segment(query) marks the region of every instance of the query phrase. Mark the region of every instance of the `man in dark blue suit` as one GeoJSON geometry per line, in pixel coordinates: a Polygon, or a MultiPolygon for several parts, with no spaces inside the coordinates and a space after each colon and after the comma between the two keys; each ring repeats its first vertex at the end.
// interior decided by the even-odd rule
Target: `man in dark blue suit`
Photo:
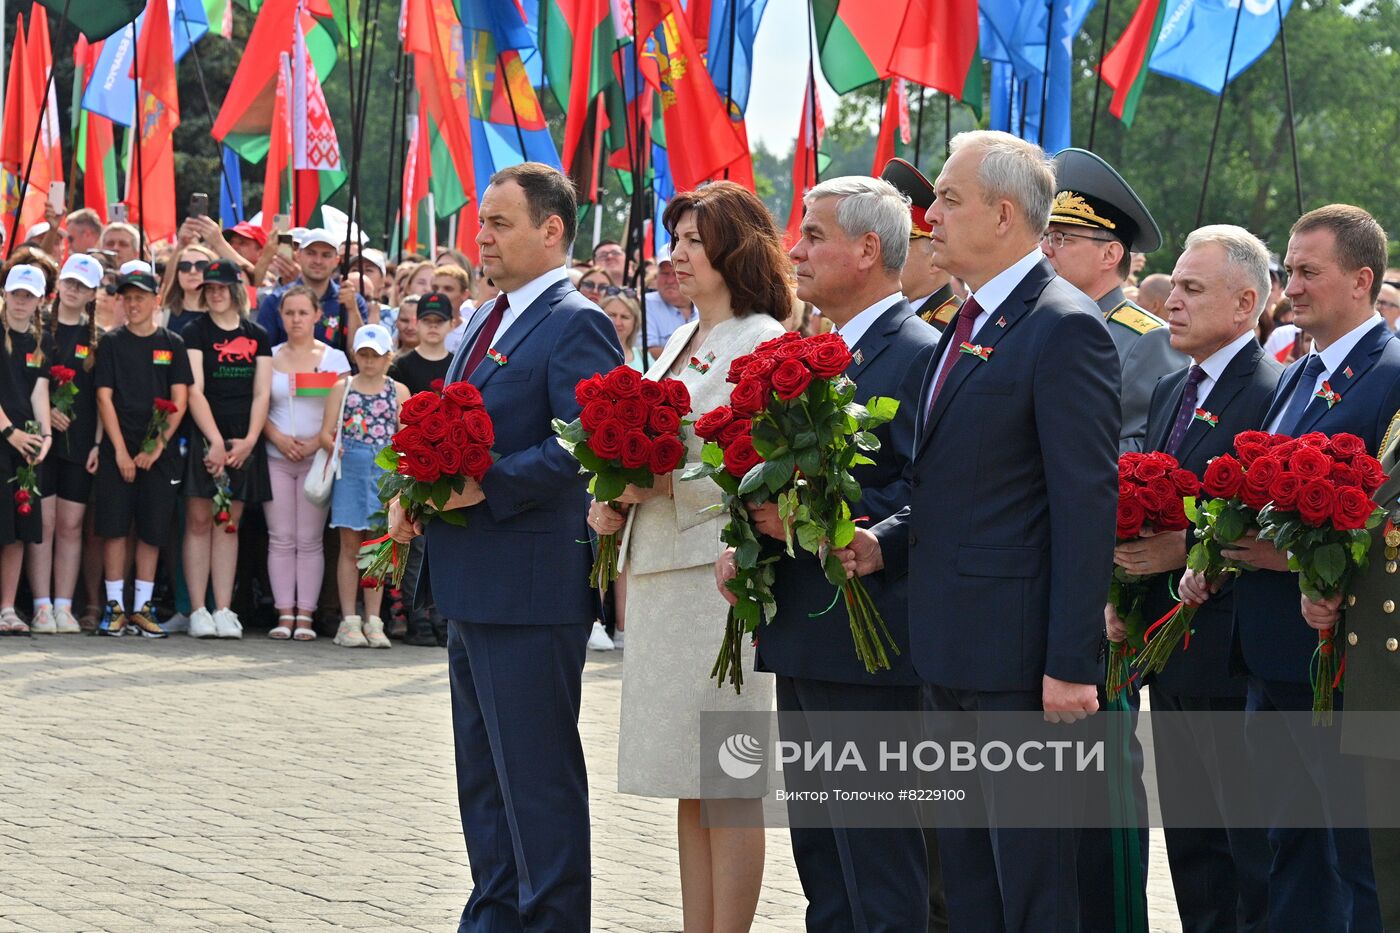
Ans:
{"type": "MultiPolygon", "coordinates": [[[[1330,435],[1346,432],[1360,437],[1373,454],[1400,402],[1400,347],[1374,309],[1386,262],[1386,235],[1366,211],[1347,205],[1330,205],[1305,214],[1293,226],[1285,259],[1288,282],[1285,294],[1295,306],[1295,322],[1314,339],[1314,350],[1290,366],[1281,379],[1264,420],[1265,430],[1295,436],[1315,431],[1330,435]]],[[[1272,711],[1306,712],[1312,705],[1309,669],[1317,638],[1301,619],[1298,576],[1288,571],[1286,555],[1251,536],[1224,554],[1260,569],[1242,574],[1234,585],[1234,633],[1248,678],[1247,730],[1272,711]]],[[[1294,828],[1284,815],[1272,821],[1268,833],[1273,856],[1269,877],[1269,930],[1381,930],[1381,923],[1367,830],[1351,828],[1294,828]]],[[[1337,730],[1311,727],[1305,716],[1288,718],[1289,732],[1297,753],[1286,788],[1302,802],[1365,794],[1353,770],[1342,767],[1337,730]]],[[[1200,580],[1189,570],[1180,585],[1182,596],[1199,602],[1207,593],[1200,580]]],[[[1281,798],[1275,805],[1290,810],[1289,800],[1281,798]]]]}
{"type": "MultiPolygon", "coordinates": [[[[475,886],[460,919],[459,931],[580,931],[590,929],[590,866],[586,768],[577,726],[586,643],[598,608],[586,581],[591,558],[585,521],[589,497],[576,462],[557,444],[550,419],[572,420],[579,414],[575,384],[623,362],[614,330],[605,315],[571,286],[563,265],[576,231],[576,204],[571,183],[558,171],[537,163],[525,163],[496,173],[481,200],[479,242],[483,267],[502,294],[473,314],[445,382],[467,381],[479,388],[495,425],[494,464],[479,485],[471,481],[446,506],[464,509],[465,529],[435,521],[428,524],[425,574],[438,610],[449,620],[448,646],[460,812],[475,886]]],[[[407,540],[423,530],[406,522],[396,503],[389,514],[396,539],[407,540]]]]}
{"type": "MultiPolygon", "coordinates": [[[[907,505],[910,487],[903,475],[912,454],[920,381],[939,334],[918,318],[900,291],[900,273],[908,252],[910,213],[907,199],[888,182],[866,176],[829,179],[806,193],[802,237],[793,247],[800,299],[814,303],[845,338],[854,358],[845,375],[857,383],[857,403],[878,395],[900,401],[896,419],[875,429],[881,445],[874,464],[856,467],[851,473],[863,489],[858,511],[876,523],[907,505]]],[[[777,700],[786,741],[798,740],[790,731],[819,742],[830,735],[822,716],[829,711],[913,712],[920,708],[920,680],[909,660],[905,580],[892,580],[875,590],[877,604],[900,654],[890,653],[891,669],[870,674],[855,653],[844,603],[831,607],[833,589],[816,557],[801,551],[776,563],[773,589],[778,615],[758,632],[756,668],[776,673],[777,700]]],[[[909,826],[901,828],[848,828],[834,806],[818,817],[819,826],[801,825],[801,805],[791,804],[793,854],[808,902],[806,929],[815,932],[923,930],[928,910],[928,878],[923,837],[911,806],[909,826]]],[[[780,541],[785,535],[775,504],[750,509],[759,530],[780,541]]],[[[721,593],[733,601],[723,582],[733,575],[731,554],[723,556],[718,571],[721,593]]]]}
{"type": "MultiPolygon", "coordinates": [[[[1115,537],[1120,370],[1114,344],[1094,303],[1055,274],[1038,249],[1055,190],[1053,174],[1041,149],[1002,132],[960,133],[936,182],[936,199],[928,212],[938,264],[968,284],[973,293],[944,334],[924,377],[908,507],[858,537],[839,555],[851,573],[908,573],[911,657],[936,710],[952,712],[1035,711],[1056,722],[1081,719],[1097,710],[1096,685],[1101,676],[1102,617],[1115,537]]],[[[950,922],[953,929],[1073,931],[1080,929],[1074,829],[1018,829],[994,824],[989,828],[938,828],[950,922]]],[[[982,783],[988,807],[996,807],[998,781],[992,776],[982,783]]]]}
{"type": "MultiPolygon", "coordinates": [[[[1228,587],[1198,608],[1187,650],[1178,649],[1162,672],[1150,678],[1153,744],[1162,795],[1167,850],[1183,931],[1195,933],[1223,930],[1262,931],[1267,919],[1267,879],[1270,855],[1264,831],[1254,828],[1196,828],[1173,817],[1171,788],[1212,789],[1223,821],[1228,819],[1226,782],[1240,780],[1240,775],[1222,773],[1221,760],[1244,741],[1243,731],[1226,732],[1228,718],[1177,714],[1244,711],[1246,679],[1229,669],[1234,591],[1228,587]]],[[[1172,275],[1172,289],[1165,306],[1172,348],[1191,357],[1191,365],[1160,379],[1152,393],[1146,425],[1146,449],[1174,455],[1184,468],[1201,477],[1212,459],[1231,450],[1237,433],[1261,428],[1282,368],[1262,350],[1254,330],[1270,294],[1268,247],[1243,228],[1219,224],[1191,232],[1172,275]]],[[[1160,533],[1117,546],[1115,562],[1137,576],[1157,575],[1143,609],[1146,620],[1159,619],[1176,604],[1170,585],[1185,566],[1192,537],[1185,531],[1160,533]]],[[[1126,634],[1111,606],[1106,608],[1109,637],[1120,642],[1126,634]]]]}

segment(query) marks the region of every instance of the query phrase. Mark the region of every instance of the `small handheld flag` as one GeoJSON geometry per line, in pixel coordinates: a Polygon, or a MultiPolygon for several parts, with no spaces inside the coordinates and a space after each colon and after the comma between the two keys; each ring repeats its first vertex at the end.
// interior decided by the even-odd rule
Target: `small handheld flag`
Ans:
{"type": "Polygon", "coordinates": [[[327,397],[339,378],[339,374],[332,372],[322,372],[304,373],[298,372],[292,374],[292,396],[301,398],[310,397],[327,397]]]}

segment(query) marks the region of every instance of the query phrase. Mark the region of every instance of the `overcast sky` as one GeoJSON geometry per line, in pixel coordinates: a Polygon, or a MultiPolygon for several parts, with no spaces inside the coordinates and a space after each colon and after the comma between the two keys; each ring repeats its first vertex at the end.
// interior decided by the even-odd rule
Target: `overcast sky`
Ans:
{"type": "MultiPolygon", "coordinates": [[[[775,154],[784,155],[788,153],[796,137],[802,106],[809,54],[806,40],[807,0],[768,0],[755,42],[753,78],[746,117],[750,141],[755,147],[760,140],[775,154]]],[[[828,119],[834,113],[838,99],[818,70],[818,83],[824,117],[828,119]]]]}

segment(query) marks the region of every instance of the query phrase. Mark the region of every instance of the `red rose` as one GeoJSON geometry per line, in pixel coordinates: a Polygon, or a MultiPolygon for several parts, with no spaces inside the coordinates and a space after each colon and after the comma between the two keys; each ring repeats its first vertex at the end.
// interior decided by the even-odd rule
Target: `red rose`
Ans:
{"type": "Polygon", "coordinates": [[[603,376],[595,375],[587,379],[581,381],[576,385],[575,398],[581,407],[589,402],[605,398],[606,394],[603,385],[603,376]]]}
{"type": "Polygon", "coordinates": [[[410,397],[404,404],[400,413],[401,421],[406,425],[415,425],[420,423],[429,415],[439,410],[441,403],[440,397],[434,393],[428,392],[419,392],[410,397]]]}
{"type": "Polygon", "coordinates": [[[727,382],[731,384],[736,384],[744,377],[747,367],[757,358],[752,354],[745,354],[732,359],[727,376],[727,382]]]}
{"type": "Polygon", "coordinates": [[[692,402],[690,394],[685,384],[680,379],[667,379],[661,384],[665,390],[669,404],[679,416],[683,417],[691,413],[692,407],[692,402]]]}
{"type": "Polygon", "coordinates": [[[1226,454],[1215,458],[1209,464],[1202,479],[1202,486],[1207,495],[1216,498],[1232,498],[1237,494],[1244,480],[1244,472],[1239,462],[1233,456],[1226,454]]]}
{"type": "Polygon", "coordinates": [[[1368,455],[1362,455],[1355,458],[1350,465],[1361,473],[1363,481],[1362,487],[1368,495],[1372,494],[1384,484],[1388,477],[1378,460],[1368,455]]]}
{"type": "Polygon", "coordinates": [[[1181,499],[1174,497],[1166,503],[1162,511],[1157,517],[1154,526],[1157,531],[1177,531],[1186,529],[1190,524],[1185,512],[1181,499]]]}
{"type": "Polygon", "coordinates": [[[593,432],[604,422],[613,417],[613,404],[605,399],[599,399],[584,405],[580,415],[581,425],[586,432],[593,432]]]}
{"type": "MultiPolygon", "coordinates": [[[[800,359],[789,357],[781,362],[772,375],[773,388],[779,398],[785,401],[796,399],[807,389],[812,379],[812,372],[800,359]]],[[[789,344],[795,347],[801,344],[789,344]]]]}
{"type": "Polygon", "coordinates": [[[427,415],[417,426],[425,441],[434,444],[441,442],[446,436],[449,423],[447,416],[441,410],[435,410],[427,415]]]}
{"type": "Polygon", "coordinates": [[[1358,456],[1366,454],[1366,447],[1364,441],[1355,435],[1344,433],[1332,436],[1327,449],[1333,457],[1348,463],[1358,456]]]}
{"type": "Polygon", "coordinates": [[[642,428],[647,424],[648,418],[647,408],[639,398],[623,398],[614,405],[614,417],[623,422],[628,428],[642,428]]]}
{"type": "Polygon", "coordinates": [[[174,414],[178,409],[178,407],[172,400],[164,398],[156,398],[154,401],[154,407],[161,412],[168,414],[174,414]]]}
{"type": "Polygon", "coordinates": [[[432,391],[440,393],[444,390],[444,381],[442,378],[438,378],[431,381],[429,388],[432,391]]]}
{"type": "Polygon", "coordinates": [[[1334,485],[1344,487],[1362,488],[1364,478],[1361,472],[1351,465],[1339,462],[1333,464],[1329,478],[1334,485]]]}
{"type": "Polygon", "coordinates": [[[724,456],[724,467],[729,474],[737,478],[743,478],[753,467],[762,462],[762,459],[753,448],[751,437],[745,435],[738,438],[726,450],[724,456]]]}
{"type": "Polygon", "coordinates": [[[420,482],[429,483],[435,482],[441,475],[441,468],[437,459],[430,449],[416,449],[400,455],[398,467],[398,472],[420,482]]]}
{"type": "Polygon", "coordinates": [[[1242,464],[1247,468],[1252,468],[1253,464],[1260,458],[1266,456],[1270,453],[1270,448],[1263,444],[1251,443],[1236,443],[1236,449],[1237,455],[1242,464]]]}
{"type": "Polygon", "coordinates": [[[1271,440],[1274,436],[1266,432],[1257,430],[1240,431],[1234,438],[1234,443],[1237,449],[1242,444],[1256,444],[1264,446],[1271,446],[1271,440]]]}
{"type": "MultiPolygon", "coordinates": [[[[1286,462],[1292,455],[1301,446],[1296,439],[1286,438],[1283,441],[1275,444],[1271,448],[1271,454],[1282,461],[1286,462]]],[[[1276,435],[1276,437],[1284,437],[1281,435],[1276,435]]]]}
{"type": "Polygon", "coordinates": [[[454,404],[463,409],[469,410],[483,408],[484,404],[480,391],[473,385],[467,382],[457,382],[446,388],[443,392],[443,396],[454,404]]]}
{"type": "Polygon", "coordinates": [[[1270,498],[1276,508],[1281,510],[1290,511],[1296,509],[1298,495],[1303,484],[1303,479],[1294,473],[1283,473],[1276,478],[1271,485],[1269,491],[1270,498]]]}
{"type": "Polygon", "coordinates": [[[686,450],[684,445],[675,436],[668,435],[657,438],[653,443],[652,447],[649,467],[652,473],[658,475],[669,473],[678,468],[683,463],[686,450]]]}
{"type": "Polygon", "coordinates": [[[1274,448],[1282,447],[1296,444],[1296,439],[1284,434],[1274,434],[1270,433],[1265,435],[1267,439],[1267,443],[1274,448]]]}
{"type": "Polygon", "coordinates": [[[1271,490],[1273,480],[1277,479],[1280,474],[1276,472],[1271,475],[1256,472],[1252,467],[1247,474],[1238,496],[1246,506],[1256,510],[1262,509],[1271,502],[1272,495],[1271,490]]]}
{"type": "Polygon", "coordinates": [[[780,363],[788,360],[803,361],[809,358],[811,350],[808,340],[803,339],[785,341],[773,349],[772,354],[780,363]]]}
{"type": "Polygon", "coordinates": [[[402,428],[394,434],[391,441],[391,447],[402,455],[411,451],[424,449],[428,446],[421,429],[415,426],[402,428]]]}
{"type": "Polygon", "coordinates": [[[1378,506],[1359,488],[1343,488],[1337,492],[1332,516],[1334,526],[1340,530],[1351,530],[1364,528],[1371,515],[1378,506]]]}
{"type": "Polygon", "coordinates": [[[1173,470],[1179,468],[1180,464],[1174,456],[1161,451],[1155,451],[1144,454],[1147,458],[1162,465],[1166,470],[1173,470]]]}
{"type": "Polygon", "coordinates": [[[852,356],[842,337],[833,334],[815,338],[812,340],[822,342],[814,346],[808,361],[810,367],[816,376],[822,378],[834,378],[842,374],[851,363],[852,356]],[[834,336],[835,340],[825,340],[825,336],[834,336]]]}
{"type": "Polygon", "coordinates": [[[1191,471],[1183,469],[1175,469],[1170,474],[1170,478],[1179,496],[1186,497],[1193,497],[1198,495],[1200,491],[1200,481],[1191,471]]]}
{"type": "Polygon", "coordinates": [[[776,356],[779,348],[787,344],[803,339],[801,335],[794,331],[790,331],[758,345],[753,354],[755,357],[776,356]]]}
{"type": "Polygon", "coordinates": [[[1165,503],[1157,490],[1149,486],[1139,486],[1134,491],[1134,498],[1148,514],[1156,513],[1162,509],[1165,503]]]}
{"type": "Polygon", "coordinates": [[[621,452],[621,458],[622,466],[627,469],[633,469],[647,466],[650,462],[652,447],[652,443],[643,431],[634,429],[627,432],[623,440],[621,452]]]}
{"type": "Polygon", "coordinates": [[[1321,432],[1315,431],[1302,435],[1296,439],[1300,445],[1311,447],[1321,450],[1325,450],[1329,446],[1330,439],[1327,435],[1321,432]]]}
{"type": "Polygon", "coordinates": [[[779,364],[779,360],[773,357],[760,357],[752,361],[744,371],[744,378],[760,379],[766,383],[779,364]]]}
{"type": "MultiPolygon", "coordinates": [[[[1322,479],[1330,475],[1333,460],[1317,448],[1312,446],[1302,445],[1290,457],[1288,463],[1290,471],[1298,473],[1303,479],[1322,479]]],[[[1300,444],[1304,440],[1300,438],[1300,444]]]]}
{"type": "Polygon", "coordinates": [[[660,383],[652,380],[642,379],[639,390],[639,398],[649,409],[665,403],[666,399],[666,392],[660,383]]]}
{"type": "Polygon", "coordinates": [[[1168,476],[1164,475],[1150,481],[1147,485],[1154,490],[1158,496],[1164,503],[1172,498],[1177,497],[1174,484],[1168,476]]]}
{"type": "Polygon", "coordinates": [[[1300,517],[1304,523],[1316,527],[1322,526],[1332,515],[1336,497],[1332,487],[1327,481],[1319,479],[1306,480],[1298,494],[1296,508],[1300,517]]]}
{"type": "Polygon", "coordinates": [[[739,437],[751,434],[752,423],[748,418],[734,421],[724,427],[719,433],[717,439],[721,446],[727,448],[739,437]]]}
{"type": "Polygon", "coordinates": [[[1142,505],[1136,500],[1128,500],[1119,502],[1117,514],[1117,536],[1119,540],[1125,540],[1137,538],[1141,531],[1146,517],[1146,513],[1142,505]]]}
{"type": "Polygon", "coordinates": [[[444,476],[456,476],[462,473],[464,449],[448,444],[441,444],[433,450],[444,476]]]}
{"type": "Polygon", "coordinates": [[[615,368],[604,377],[604,389],[615,399],[633,399],[639,397],[642,379],[641,375],[634,369],[625,365],[615,368]]]}
{"type": "Polygon", "coordinates": [[[653,434],[660,436],[674,436],[680,430],[681,417],[670,407],[657,407],[652,410],[648,422],[648,427],[653,434]]]}
{"type": "Polygon", "coordinates": [[[462,472],[480,482],[494,461],[486,448],[478,446],[470,446],[464,450],[462,460],[462,472]]]}
{"type": "Polygon", "coordinates": [[[761,382],[755,379],[745,378],[731,392],[730,405],[736,415],[749,416],[762,410],[766,405],[768,393],[767,387],[761,382]]]}
{"type": "Polygon", "coordinates": [[[718,406],[698,419],[694,426],[695,433],[704,440],[714,440],[722,429],[734,420],[734,411],[728,406],[718,406]]]}
{"type": "Polygon", "coordinates": [[[1283,462],[1273,456],[1266,456],[1256,461],[1248,470],[1246,477],[1246,482],[1253,481],[1267,485],[1285,471],[1283,462]]]}
{"type": "Polygon", "coordinates": [[[491,419],[484,409],[476,409],[464,413],[459,423],[464,426],[467,437],[471,443],[479,444],[489,448],[494,442],[494,427],[491,419]]]}
{"type": "Polygon", "coordinates": [[[1162,463],[1144,457],[1134,468],[1133,476],[1141,482],[1148,482],[1154,479],[1164,477],[1167,469],[1162,463]]]}
{"type": "Polygon", "coordinates": [[[620,421],[616,419],[609,419],[590,435],[587,442],[590,449],[599,457],[604,460],[615,460],[621,455],[623,440],[627,432],[626,426],[620,421]]]}

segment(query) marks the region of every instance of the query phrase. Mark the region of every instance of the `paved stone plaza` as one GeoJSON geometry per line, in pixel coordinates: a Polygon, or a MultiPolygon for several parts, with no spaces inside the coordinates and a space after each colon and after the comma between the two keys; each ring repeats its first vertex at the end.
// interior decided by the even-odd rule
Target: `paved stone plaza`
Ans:
{"type": "MultiPolygon", "coordinates": [[[[311,644],[277,642],[252,632],[244,642],[50,636],[0,641],[0,931],[276,930],[285,933],[337,929],[452,932],[469,887],[469,876],[457,813],[444,650],[397,646],[391,651],[344,650],[323,639],[311,644]]],[[[590,769],[594,860],[593,929],[603,931],[679,931],[681,912],[674,840],[674,803],[618,795],[614,788],[622,652],[589,655],[581,726],[590,769]]],[[[804,903],[783,829],[768,834],[767,871],[755,931],[800,931],[804,903]]],[[[1178,930],[1160,835],[1154,834],[1151,893],[1154,932],[1178,930]]]]}

